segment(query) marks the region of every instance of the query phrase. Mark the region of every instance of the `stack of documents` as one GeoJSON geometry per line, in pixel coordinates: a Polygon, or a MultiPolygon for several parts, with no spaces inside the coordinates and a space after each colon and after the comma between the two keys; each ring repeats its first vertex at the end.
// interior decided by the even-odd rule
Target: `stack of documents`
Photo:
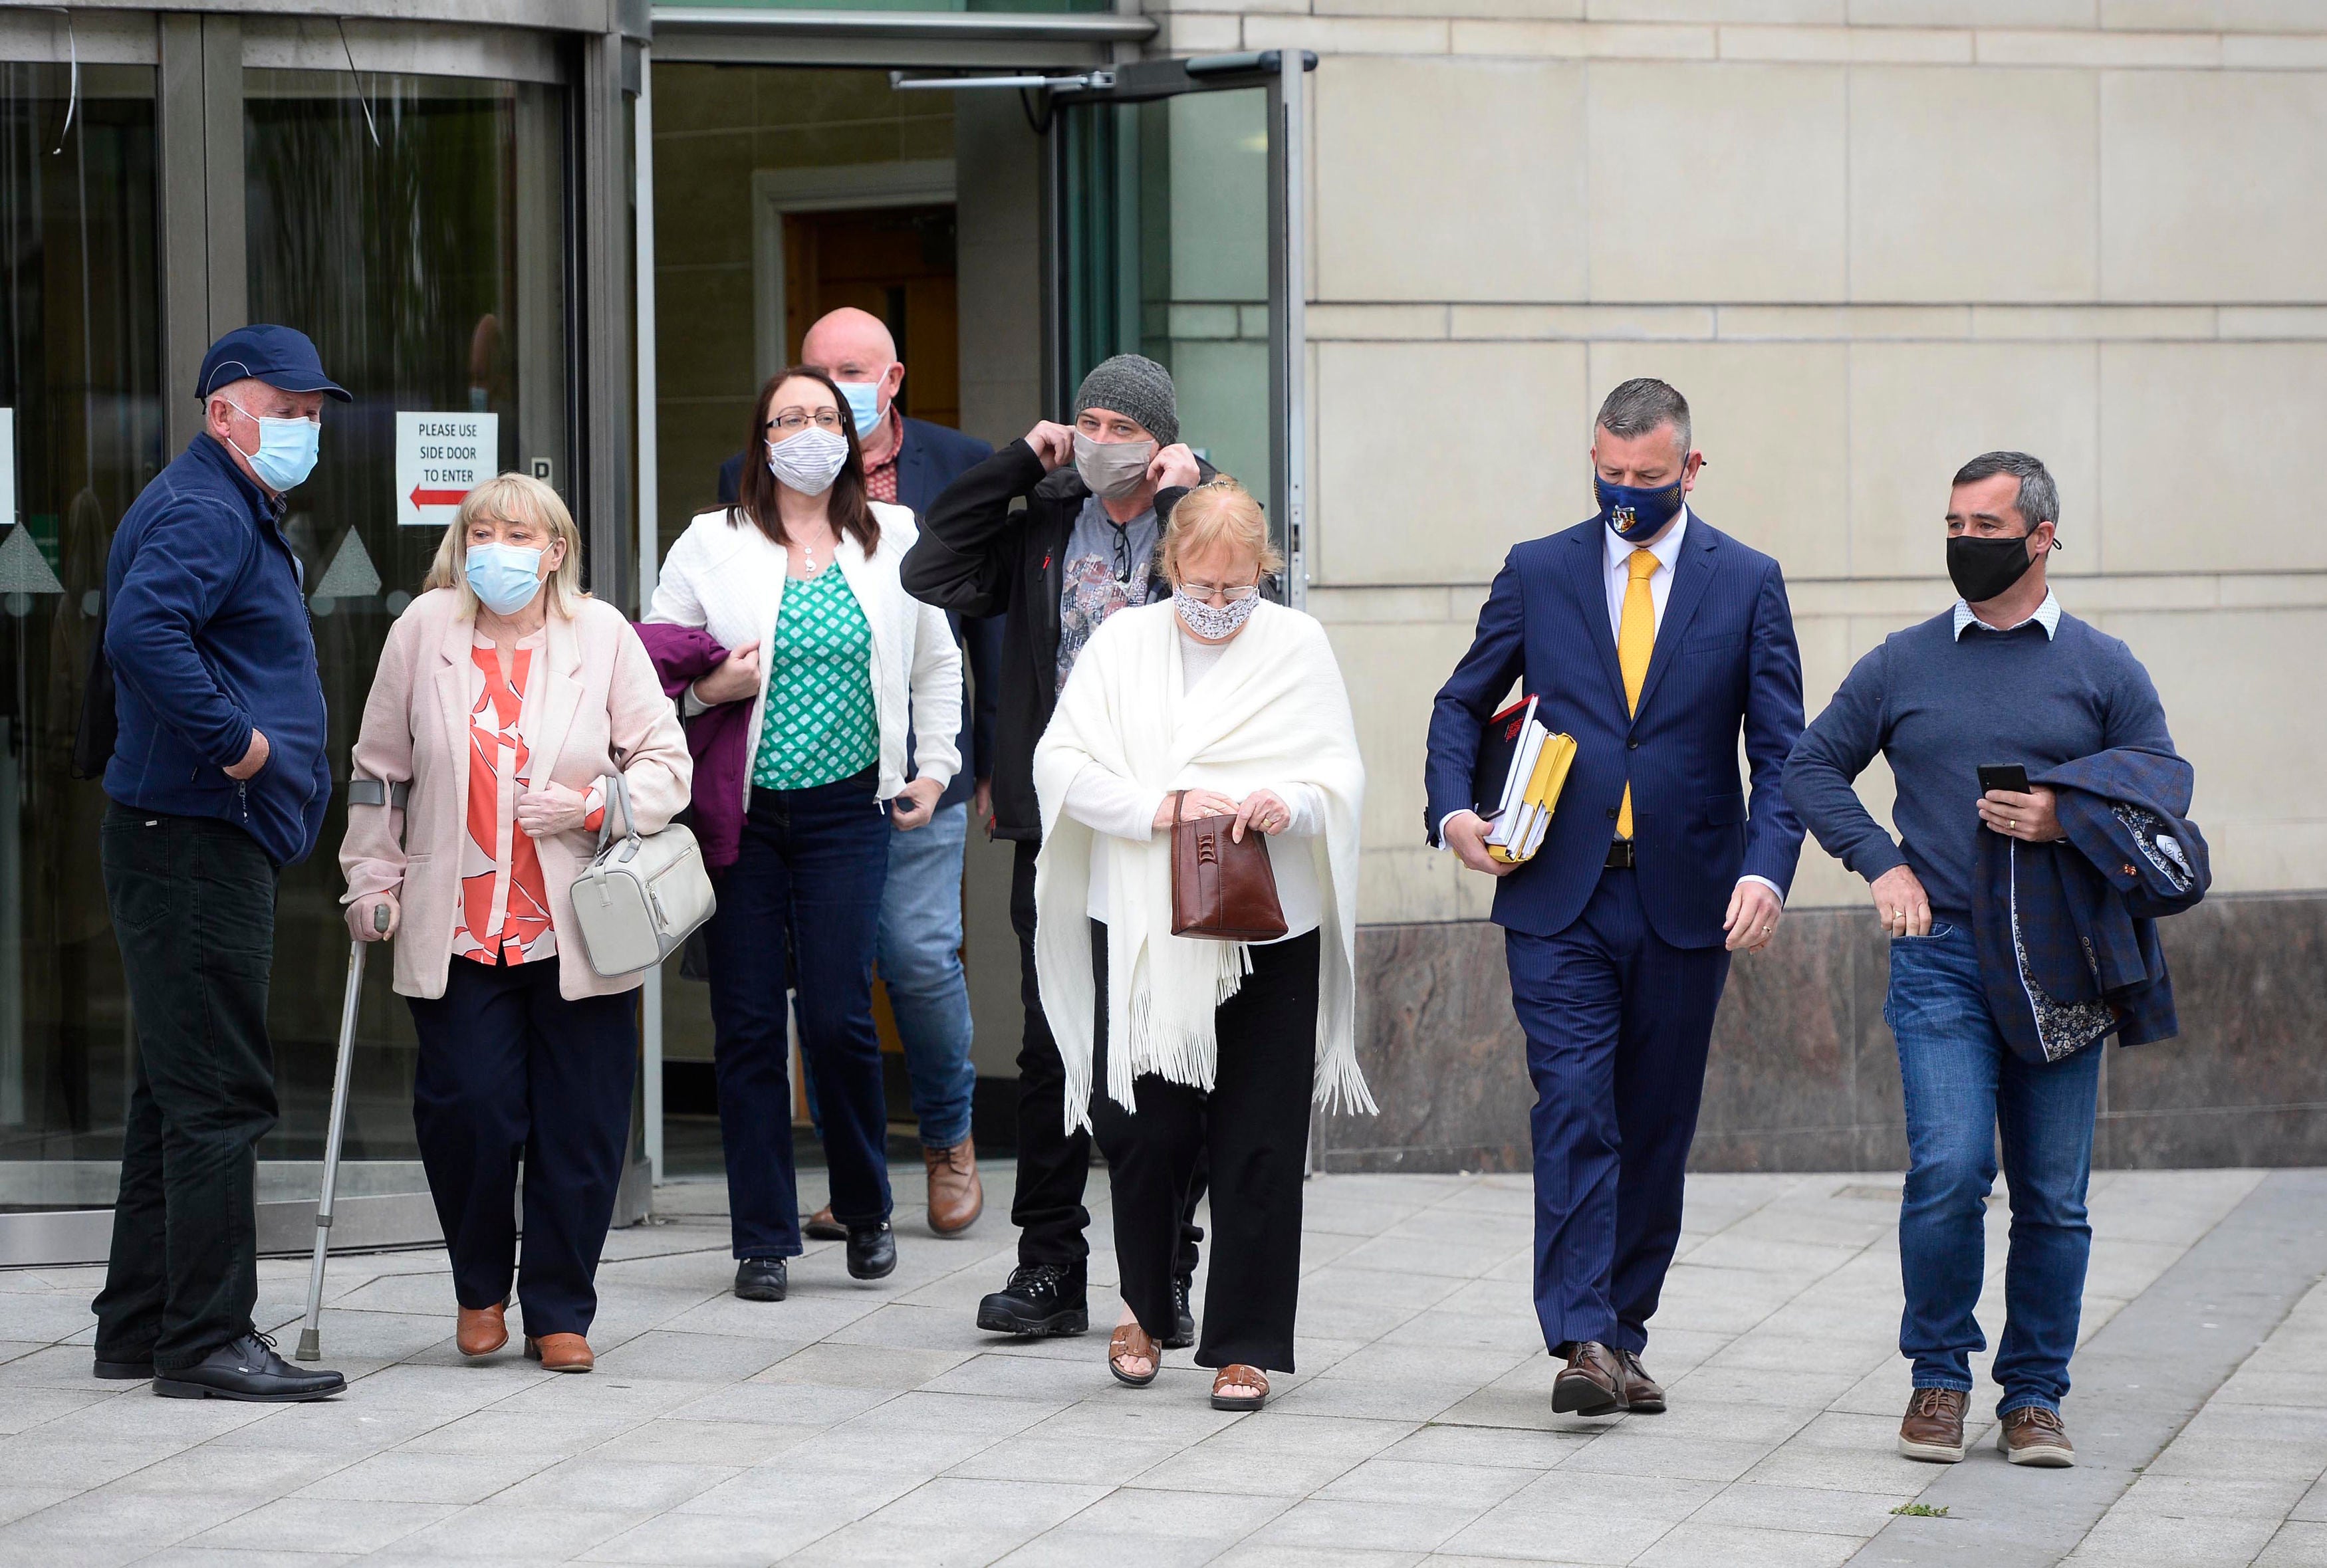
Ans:
{"type": "Polygon", "coordinates": [[[1577,748],[1572,735],[1550,733],[1537,716],[1538,702],[1535,696],[1524,696],[1494,716],[1484,731],[1473,782],[1474,809],[1491,826],[1486,842],[1490,857],[1505,863],[1525,863],[1539,849],[1577,748]]]}

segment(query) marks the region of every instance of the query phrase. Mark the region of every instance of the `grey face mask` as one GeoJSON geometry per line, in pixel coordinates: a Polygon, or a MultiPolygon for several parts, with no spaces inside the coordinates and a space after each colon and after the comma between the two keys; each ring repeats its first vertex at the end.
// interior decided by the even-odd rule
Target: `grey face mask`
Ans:
{"type": "Polygon", "coordinates": [[[1079,430],[1073,435],[1076,471],[1091,490],[1104,499],[1120,499],[1139,489],[1158,447],[1153,440],[1117,443],[1096,443],[1079,430]]]}

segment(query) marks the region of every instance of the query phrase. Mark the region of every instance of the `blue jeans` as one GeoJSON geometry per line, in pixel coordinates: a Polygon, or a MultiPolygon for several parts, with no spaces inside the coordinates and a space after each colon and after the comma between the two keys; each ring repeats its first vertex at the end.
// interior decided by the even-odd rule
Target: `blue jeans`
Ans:
{"type": "Polygon", "coordinates": [[[878,965],[904,1051],[913,1109],[924,1147],[942,1150],[957,1145],[969,1135],[977,1072],[970,1058],[974,1025],[960,952],[963,941],[963,871],[968,813],[967,801],[938,808],[928,824],[912,831],[890,830],[887,880],[879,914],[878,965]]]}
{"type": "Polygon", "coordinates": [[[869,770],[850,779],[799,790],[752,789],[736,861],[718,880],[716,910],[707,926],[715,1074],[735,1257],[785,1257],[800,1253],[785,1010],[788,943],[798,985],[795,1005],[802,1058],[818,1087],[834,1216],[846,1226],[886,1220],[892,1207],[885,1155],[886,1119],[879,1048],[871,1009],[872,968],[891,832],[869,770]]]}
{"type": "Polygon", "coordinates": [[[1892,940],[1885,1018],[1898,1042],[1911,1158],[1899,1228],[1905,1300],[1900,1349],[1913,1363],[1913,1386],[1970,1392],[1969,1357],[1985,1347],[1975,1312],[1984,1277],[1985,1201],[1996,1175],[1999,1133],[2011,1213],[2005,1326],[1992,1375],[2004,1390],[1997,1415],[2035,1405],[2056,1410],[2069,1388],[2068,1363],[2076,1346],[2090,1238],[2086,1206],[2101,1055],[2098,1043],[2053,1064],[2032,1064],[2009,1050],[1988,1008],[1972,934],[1966,926],[1936,922],[1930,937],[1892,940]]]}

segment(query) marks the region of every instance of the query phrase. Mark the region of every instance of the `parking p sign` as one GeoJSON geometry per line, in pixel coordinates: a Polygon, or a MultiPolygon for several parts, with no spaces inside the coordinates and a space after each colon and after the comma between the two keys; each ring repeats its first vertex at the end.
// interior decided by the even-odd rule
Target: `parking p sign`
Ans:
{"type": "Polygon", "coordinates": [[[399,525],[444,527],[468,491],[498,471],[498,415],[491,413],[400,412],[397,411],[396,506],[399,525]]]}

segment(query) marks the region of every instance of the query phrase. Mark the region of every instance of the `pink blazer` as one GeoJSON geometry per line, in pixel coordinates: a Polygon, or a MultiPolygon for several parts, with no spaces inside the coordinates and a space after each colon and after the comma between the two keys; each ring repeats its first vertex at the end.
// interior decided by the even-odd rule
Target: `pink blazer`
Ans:
{"type": "MultiPolygon", "coordinates": [[[[353,757],[355,777],[411,786],[405,808],[350,806],[341,855],[350,901],[385,891],[402,905],[395,947],[394,990],[431,999],[444,995],[459,910],[461,848],[467,797],[474,619],[461,614],[459,593],[441,588],[417,597],[392,626],[367,703],[353,757]]],[[[584,599],[571,621],[551,614],[528,745],[534,758],[550,760],[547,777],[578,791],[620,768],[643,834],[660,830],[687,803],[693,769],[685,736],[644,646],[624,616],[610,605],[584,599]]],[[[617,994],[640,985],[640,975],[603,978],[590,967],[574,918],[570,885],[595,852],[596,834],[578,830],[536,841],[558,946],[560,994],[567,998],[617,994]]]]}

